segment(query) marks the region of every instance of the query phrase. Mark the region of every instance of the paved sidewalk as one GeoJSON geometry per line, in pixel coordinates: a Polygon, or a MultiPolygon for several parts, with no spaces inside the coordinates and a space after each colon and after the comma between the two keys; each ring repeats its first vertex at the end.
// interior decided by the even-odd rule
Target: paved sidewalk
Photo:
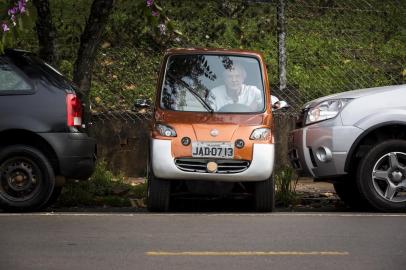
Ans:
{"type": "Polygon", "coordinates": [[[321,182],[315,182],[310,178],[300,178],[297,183],[296,187],[296,191],[301,198],[299,204],[292,208],[293,211],[307,211],[311,210],[318,211],[351,211],[340,199],[335,192],[333,185],[329,183],[321,182]]]}

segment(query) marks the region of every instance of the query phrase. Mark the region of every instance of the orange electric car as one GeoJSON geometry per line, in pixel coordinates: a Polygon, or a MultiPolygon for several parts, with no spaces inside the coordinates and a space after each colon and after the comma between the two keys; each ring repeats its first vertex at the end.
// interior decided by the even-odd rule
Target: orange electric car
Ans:
{"type": "Polygon", "coordinates": [[[252,197],[256,211],[272,211],[274,206],[274,184],[272,176],[274,161],[274,142],[272,128],[272,115],[271,96],[265,63],[260,53],[252,51],[213,49],[170,49],[164,57],[159,78],[155,103],[153,125],[151,133],[148,178],[148,208],[152,211],[167,211],[171,200],[175,195],[187,193],[209,195],[245,194],[252,197]]]}

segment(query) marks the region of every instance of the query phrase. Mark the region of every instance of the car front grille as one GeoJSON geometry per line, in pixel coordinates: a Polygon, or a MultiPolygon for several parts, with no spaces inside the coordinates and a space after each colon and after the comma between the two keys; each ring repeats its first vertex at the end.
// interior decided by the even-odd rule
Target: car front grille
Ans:
{"type": "Polygon", "coordinates": [[[215,160],[203,159],[183,158],[175,159],[175,164],[179,169],[183,171],[190,172],[209,173],[207,170],[207,163],[211,161],[215,161],[218,165],[218,170],[214,173],[223,174],[229,174],[242,172],[249,168],[251,162],[244,160],[215,160]]]}

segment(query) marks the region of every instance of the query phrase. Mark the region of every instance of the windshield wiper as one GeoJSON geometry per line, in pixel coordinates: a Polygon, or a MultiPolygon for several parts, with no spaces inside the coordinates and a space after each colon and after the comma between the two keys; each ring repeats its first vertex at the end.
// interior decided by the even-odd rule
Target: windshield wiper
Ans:
{"type": "Polygon", "coordinates": [[[191,89],[190,85],[185,82],[181,79],[178,79],[173,76],[169,74],[167,74],[167,76],[179,83],[183,85],[188,91],[194,95],[197,99],[205,108],[205,109],[211,113],[215,112],[214,111],[208,103],[192,88],[191,89]]]}

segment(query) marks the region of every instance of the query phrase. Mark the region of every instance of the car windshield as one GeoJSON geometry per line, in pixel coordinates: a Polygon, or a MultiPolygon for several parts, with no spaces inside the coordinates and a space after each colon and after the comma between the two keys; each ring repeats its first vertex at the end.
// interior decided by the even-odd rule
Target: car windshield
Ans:
{"type": "Polygon", "coordinates": [[[187,54],[185,55],[173,55],[168,59],[162,91],[160,103],[161,107],[165,109],[180,111],[215,112],[226,113],[247,113],[263,112],[265,108],[264,95],[264,90],[259,61],[253,57],[222,55],[187,54]]]}

